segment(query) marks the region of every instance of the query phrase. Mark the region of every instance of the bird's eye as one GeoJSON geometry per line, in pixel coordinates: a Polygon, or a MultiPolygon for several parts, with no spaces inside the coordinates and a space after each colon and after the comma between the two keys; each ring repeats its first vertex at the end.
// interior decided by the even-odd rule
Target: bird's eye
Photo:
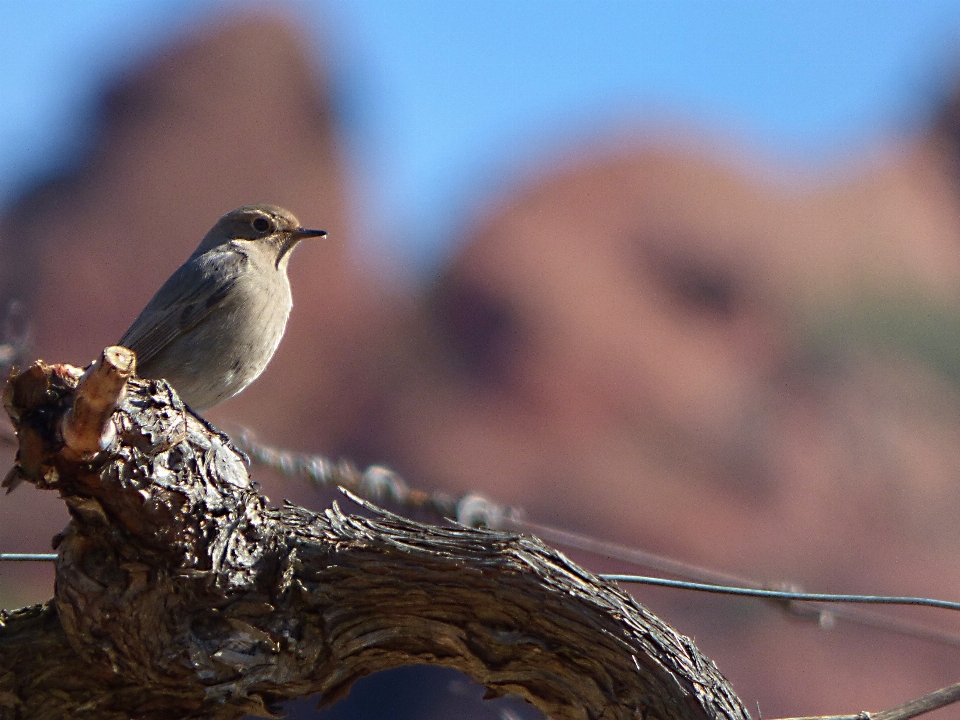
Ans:
{"type": "Polygon", "coordinates": [[[267,219],[263,217],[258,217],[251,221],[252,228],[260,233],[266,233],[273,229],[273,224],[267,219]]]}

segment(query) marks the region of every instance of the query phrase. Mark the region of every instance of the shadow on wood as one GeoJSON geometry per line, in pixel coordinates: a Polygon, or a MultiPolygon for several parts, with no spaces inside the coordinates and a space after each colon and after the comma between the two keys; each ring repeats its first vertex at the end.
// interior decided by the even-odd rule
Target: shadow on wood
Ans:
{"type": "Polygon", "coordinates": [[[212,717],[270,716],[282,701],[319,693],[330,703],[347,693],[354,680],[377,671],[415,662],[455,667],[484,684],[491,695],[519,694],[554,718],[743,719],[750,717],[711,661],[680,635],[615,586],[599,580],[535,538],[458,526],[438,527],[419,524],[363,503],[371,517],[344,514],[337,505],[320,514],[290,505],[269,509],[249,477],[245,460],[226,437],[189,412],[166,382],[126,379],[132,366],[123,348],[110,348],[85,375],[72,366],[37,364],[10,378],[3,398],[21,442],[16,466],[7,479],[58,490],[71,511],[71,523],[54,541],[58,551],[55,597],[48,603],[0,615],[0,715],[1,719],[212,717]]]}

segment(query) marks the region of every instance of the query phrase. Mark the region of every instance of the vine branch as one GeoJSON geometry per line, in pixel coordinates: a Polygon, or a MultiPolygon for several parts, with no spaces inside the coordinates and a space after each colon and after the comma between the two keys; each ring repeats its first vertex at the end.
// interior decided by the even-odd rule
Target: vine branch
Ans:
{"type": "Polygon", "coordinates": [[[42,605],[0,614],[0,719],[211,717],[272,716],[286,700],[318,694],[326,704],[344,695],[359,677],[400,665],[424,663],[455,667],[487,686],[491,695],[520,694],[555,719],[638,718],[669,720],[746,720],[749,715],[713,663],[694,646],[613,584],[602,581],[536,539],[512,533],[415,523],[358,500],[365,515],[343,513],[337,504],[320,514],[290,504],[270,509],[249,477],[245,459],[228,438],[189,412],[166,382],[141,380],[110,371],[109,394],[119,402],[108,417],[115,434],[107,442],[101,433],[79,453],[64,437],[65,418],[76,412],[81,370],[38,362],[10,379],[3,397],[20,443],[13,476],[40,489],[58,490],[72,517],[54,543],[58,551],[55,597],[42,605]]]}

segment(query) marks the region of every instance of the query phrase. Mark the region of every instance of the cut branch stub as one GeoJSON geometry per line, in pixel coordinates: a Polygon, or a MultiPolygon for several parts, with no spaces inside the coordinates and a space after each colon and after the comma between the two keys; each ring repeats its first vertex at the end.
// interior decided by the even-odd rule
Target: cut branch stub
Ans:
{"type": "Polygon", "coordinates": [[[100,359],[89,368],[80,379],[71,408],[62,416],[61,433],[66,449],[73,452],[77,460],[91,460],[100,452],[107,450],[116,441],[116,428],[111,418],[125,393],[127,382],[135,370],[135,355],[131,350],[118,346],[105,348],[100,359]]]}
{"type": "Polygon", "coordinates": [[[60,536],[55,599],[50,604],[0,618],[0,718],[238,717],[275,711],[280,701],[320,693],[328,703],[345,694],[356,678],[398,665],[428,663],[456,667],[486,685],[492,695],[520,694],[555,718],[746,719],[748,714],[715,667],[693,645],[612,584],[602,582],[534,538],[468,528],[424,526],[364,504],[371,517],[345,515],[337,506],[318,514],[290,505],[270,510],[249,479],[243,459],[226,438],[189,413],[166,382],[133,380],[111,420],[116,429],[115,445],[86,460],[65,446],[60,431],[81,373],[38,364],[12,379],[4,398],[22,441],[16,472],[39,487],[57,487],[71,510],[72,522],[60,536]]]}

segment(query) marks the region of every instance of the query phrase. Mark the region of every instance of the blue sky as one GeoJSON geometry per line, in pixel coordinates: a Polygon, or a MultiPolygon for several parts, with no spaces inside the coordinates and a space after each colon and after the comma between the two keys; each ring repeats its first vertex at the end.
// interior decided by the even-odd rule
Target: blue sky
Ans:
{"type": "MultiPolygon", "coordinates": [[[[289,3],[314,31],[317,56],[332,55],[353,129],[351,137],[360,173],[377,209],[377,226],[406,228],[398,240],[411,258],[429,258],[454,220],[469,210],[470,198],[528,160],[581,135],[591,136],[605,122],[630,118],[639,125],[668,116],[736,138],[793,162],[820,163],[851,153],[920,121],[960,60],[960,0],[861,1],[845,0],[320,0],[289,3]]],[[[72,157],[80,148],[98,90],[109,78],[201,18],[248,3],[206,0],[0,0],[4,37],[0,57],[0,203],[8,201],[25,182],[72,157]]]]}

